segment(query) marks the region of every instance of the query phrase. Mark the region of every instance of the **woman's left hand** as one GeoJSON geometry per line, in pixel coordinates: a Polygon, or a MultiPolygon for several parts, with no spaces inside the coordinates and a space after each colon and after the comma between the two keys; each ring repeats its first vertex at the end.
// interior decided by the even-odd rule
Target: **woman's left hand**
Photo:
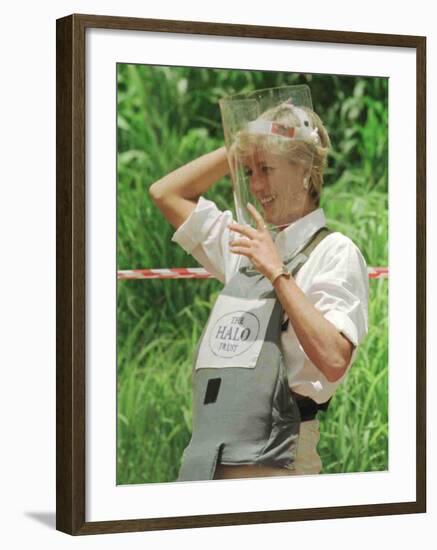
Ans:
{"type": "Polygon", "coordinates": [[[229,229],[238,233],[245,237],[234,239],[230,244],[230,248],[231,252],[243,255],[249,258],[256,269],[262,274],[270,280],[275,272],[282,267],[283,263],[278,251],[267,229],[264,221],[262,217],[252,204],[248,203],[247,207],[250,213],[256,222],[257,229],[236,223],[229,224],[229,229]]]}

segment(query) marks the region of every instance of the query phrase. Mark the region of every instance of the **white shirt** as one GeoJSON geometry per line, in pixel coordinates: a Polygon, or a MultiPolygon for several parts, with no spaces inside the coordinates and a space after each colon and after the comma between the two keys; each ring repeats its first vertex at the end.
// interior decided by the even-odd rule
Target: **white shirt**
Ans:
{"type": "MultiPolygon", "coordinates": [[[[329,382],[321,371],[310,361],[299,342],[290,321],[286,331],[281,333],[281,345],[290,388],[299,394],[308,396],[318,403],[323,403],[329,399],[347,375],[357,353],[357,347],[368,332],[368,274],[365,260],[356,245],[346,236],[336,231],[323,239],[297,274],[295,278],[296,283],[315,307],[355,346],[351,360],[346,373],[337,382],[329,382]]],[[[249,260],[244,256],[230,252],[229,247],[230,238],[236,235],[227,227],[233,220],[231,211],[220,211],[214,202],[200,197],[197,206],[171,238],[189,253],[206,269],[221,281],[226,284],[241,265],[248,265],[249,260]]],[[[282,258],[286,259],[306,243],[317,230],[326,225],[323,209],[317,209],[290,225],[275,236],[275,244],[282,258]]]]}

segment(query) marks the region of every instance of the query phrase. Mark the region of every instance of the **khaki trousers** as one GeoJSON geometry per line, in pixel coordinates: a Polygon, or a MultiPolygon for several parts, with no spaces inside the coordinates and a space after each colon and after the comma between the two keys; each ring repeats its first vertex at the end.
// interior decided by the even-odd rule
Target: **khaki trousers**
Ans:
{"type": "Polygon", "coordinates": [[[317,446],[320,437],[319,426],[319,420],[317,419],[301,422],[295,463],[288,468],[271,467],[260,465],[253,465],[229,466],[220,464],[217,466],[214,479],[226,479],[279,476],[285,476],[319,474],[322,468],[322,463],[317,451],[317,446]]]}

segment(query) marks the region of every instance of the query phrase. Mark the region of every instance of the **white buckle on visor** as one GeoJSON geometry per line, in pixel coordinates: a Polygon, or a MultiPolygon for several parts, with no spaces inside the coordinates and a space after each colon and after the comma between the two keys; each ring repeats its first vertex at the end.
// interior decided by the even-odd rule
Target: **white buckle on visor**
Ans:
{"type": "Polygon", "coordinates": [[[262,120],[255,120],[247,123],[247,129],[250,133],[270,135],[277,135],[285,138],[309,142],[317,145],[321,142],[318,133],[318,129],[303,125],[298,127],[285,126],[277,122],[262,120]]]}

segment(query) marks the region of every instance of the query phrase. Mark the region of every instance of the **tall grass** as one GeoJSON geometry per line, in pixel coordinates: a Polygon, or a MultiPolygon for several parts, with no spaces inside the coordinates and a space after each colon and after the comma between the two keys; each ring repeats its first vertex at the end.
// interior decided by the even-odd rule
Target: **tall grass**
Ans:
{"type": "MultiPolygon", "coordinates": [[[[217,100],[225,94],[283,84],[309,83],[316,108],[328,128],[335,148],[326,175],[322,202],[330,227],[349,235],[361,249],[369,265],[387,265],[387,80],[381,79],[244,71],[158,67],[120,64],[118,68],[118,130],[117,257],[118,269],[149,267],[194,266],[196,262],[170,240],[173,230],[149,200],[147,191],[152,182],[187,161],[224,144],[217,100]]],[[[117,389],[117,484],[172,481],[176,479],[182,452],[189,440],[191,425],[191,362],[193,351],[221,285],[214,280],[119,281],[117,287],[117,389]]],[[[370,282],[370,331],[347,378],[337,391],[327,413],[321,413],[321,439],[319,447],[324,473],[386,470],[388,461],[387,389],[388,373],[387,280],[370,282]]],[[[206,194],[222,208],[228,208],[232,203],[230,180],[222,179],[206,194]]]]}

